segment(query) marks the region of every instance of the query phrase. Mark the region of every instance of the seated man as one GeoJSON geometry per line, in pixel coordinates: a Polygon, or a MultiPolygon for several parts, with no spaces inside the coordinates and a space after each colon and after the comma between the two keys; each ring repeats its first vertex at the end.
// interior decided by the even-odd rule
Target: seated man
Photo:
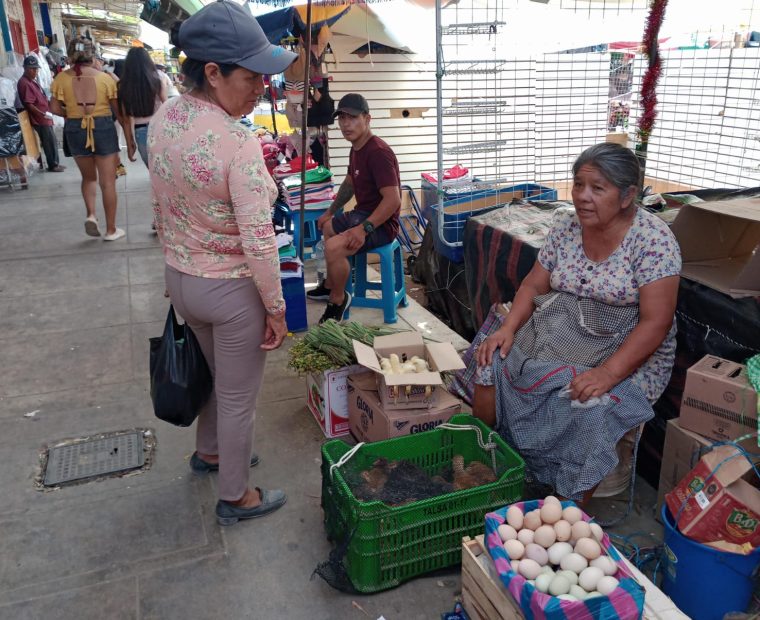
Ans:
{"type": "Polygon", "coordinates": [[[348,257],[392,242],[399,232],[400,194],[400,176],[397,158],[390,147],[371,132],[369,106],[361,94],[347,94],[340,101],[335,113],[343,136],[352,144],[347,175],[330,207],[316,222],[324,237],[326,272],[325,282],[306,294],[311,300],[328,300],[327,307],[319,323],[332,319],[341,321],[351,302],[351,296],[344,290],[351,272],[348,257]],[[356,207],[351,212],[336,214],[355,195],[356,207]]]}

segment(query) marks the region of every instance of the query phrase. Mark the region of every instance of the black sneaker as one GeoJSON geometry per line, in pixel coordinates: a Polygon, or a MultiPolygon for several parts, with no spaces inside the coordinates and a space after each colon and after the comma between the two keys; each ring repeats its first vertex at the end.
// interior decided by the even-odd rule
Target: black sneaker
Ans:
{"type": "Polygon", "coordinates": [[[326,309],[319,321],[319,325],[330,319],[334,319],[338,322],[342,321],[345,313],[351,303],[352,298],[349,292],[345,292],[345,296],[343,302],[340,304],[335,304],[331,302],[328,302],[326,309]]]}
{"type": "Polygon", "coordinates": [[[306,295],[308,299],[320,301],[328,300],[330,295],[331,290],[323,285],[325,284],[319,284],[316,288],[307,292],[306,295]]]}

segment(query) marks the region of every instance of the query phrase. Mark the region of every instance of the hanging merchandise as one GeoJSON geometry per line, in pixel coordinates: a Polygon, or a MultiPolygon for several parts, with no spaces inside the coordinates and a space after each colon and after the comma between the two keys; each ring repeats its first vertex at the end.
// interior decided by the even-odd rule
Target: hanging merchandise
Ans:
{"type": "Polygon", "coordinates": [[[335,111],[335,103],[329,93],[329,82],[327,78],[323,78],[321,86],[317,88],[311,87],[310,91],[311,105],[308,111],[307,122],[307,127],[321,127],[331,125],[334,123],[333,115],[335,111]]]}

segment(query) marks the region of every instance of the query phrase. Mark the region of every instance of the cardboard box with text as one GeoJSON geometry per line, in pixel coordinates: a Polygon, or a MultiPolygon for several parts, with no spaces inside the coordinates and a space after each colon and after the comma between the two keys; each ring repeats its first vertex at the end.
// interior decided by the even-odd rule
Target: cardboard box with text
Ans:
{"type": "Polygon", "coordinates": [[[309,373],[306,378],[307,390],[307,405],[326,437],[331,438],[340,437],[349,433],[347,387],[347,379],[350,374],[362,371],[361,367],[355,365],[317,373],[309,373]]]}

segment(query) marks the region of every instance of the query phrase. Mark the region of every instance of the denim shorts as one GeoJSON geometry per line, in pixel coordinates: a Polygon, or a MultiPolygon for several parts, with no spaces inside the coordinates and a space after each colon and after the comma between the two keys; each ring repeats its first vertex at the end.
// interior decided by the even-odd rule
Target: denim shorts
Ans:
{"type": "Polygon", "coordinates": [[[147,139],[148,129],[148,124],[141,125],[136,125],[134,129],[134,134],[135,140],[140,157],[146,166],[149,166],[148,159],[147,139]]]}
{"type": "MultiPolygon", "coordinates": [[[[359,212],[353,209],[352,211],[335,215],[332,219],[332,226],[335,233],[339,234],[355,226],[359,225],[369,217],[370,213],[359,212]]],[[[396,236],[390,231],[390,227],[385,224],[375,229],[372,234],[366,236],[364,245],[356,253],[365,252],[392,242],[396,236]]]]}
{"type": "Polygon", "coordinates": [[[64,131],[69,150],[72,157],[105,156],[120,152],[115,124],[111,116],[94,117],[94,134],[95,147],[94,151],[86,147],[87,139],[87,132],[82,127],[82,119],[66,119],[64,127],[64,131]]]}

